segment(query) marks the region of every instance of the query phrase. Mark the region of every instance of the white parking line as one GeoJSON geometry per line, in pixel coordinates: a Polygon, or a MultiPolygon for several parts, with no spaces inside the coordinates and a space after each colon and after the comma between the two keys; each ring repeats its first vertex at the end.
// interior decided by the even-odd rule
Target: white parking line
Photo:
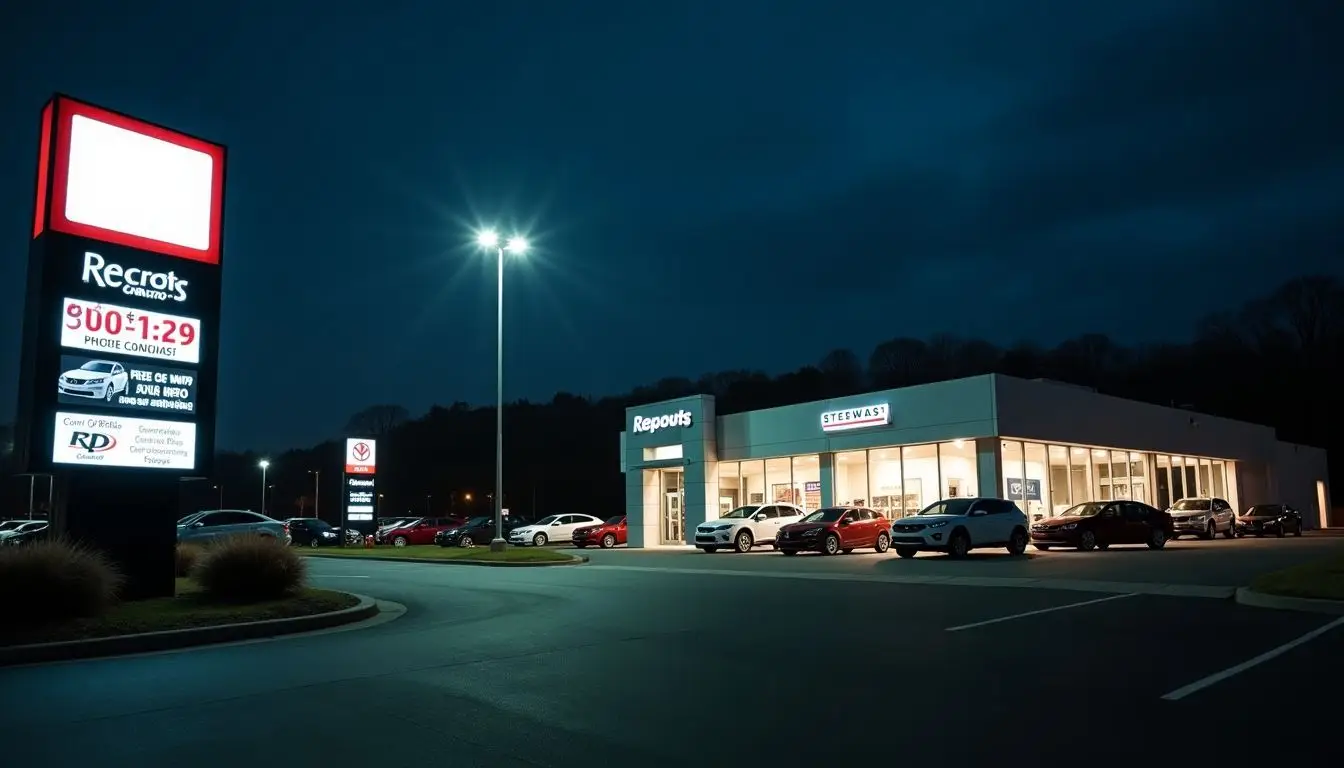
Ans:
{"type": "Polygon", "coordinates": [[[1041,609],[1006,616],[948,628],[945,631],[952,632],[964,630],[1052,612],[1136,596],[1139,593],[1127,593],[1100,598],[1041,609]]]}
{"type": "Polygon", "coordinates": [[[1216,673],[1177,689],[1162,696],[1162,700],[1175,701],[1180,700],[1283,654],[1320,636],[1339,626],[1344,625],[1344,617],[1340,617],[1295,639],[1239,664],[1216,673]]]}

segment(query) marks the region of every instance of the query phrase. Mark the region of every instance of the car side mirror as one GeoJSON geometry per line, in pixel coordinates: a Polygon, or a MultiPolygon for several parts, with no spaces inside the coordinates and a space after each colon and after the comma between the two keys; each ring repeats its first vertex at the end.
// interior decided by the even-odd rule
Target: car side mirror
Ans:
{"type": "Polygon", "coordinates": [[[969,515],[970,517],[974,517],[985,516],[987,513],[983,510],[977,509],[970,512],[969,515]]]}
{"type": "Polygon", "coordinates": [[[842,526],[847,526],[851,524],[853,522],[849,519],[843,519],[839,521],[839,525],[842,526]]]}
{"type": "Polygon", "coordinates": [[[759,513],[753,516],[753,520],[760,522],[765,520],[766,516],[762,513],[759,513]]]}
{"type": "Polygon", "coordinates": [[[192,526],[194,528],[200,528],[204,527],[204,523],[199,521],[194,523],[192,526]]]}
{"type": "Polygon", "coordinates": [[[552,527],[561,525],[560,521],[556,521],[552,523],[551,524],[552,527]]]}

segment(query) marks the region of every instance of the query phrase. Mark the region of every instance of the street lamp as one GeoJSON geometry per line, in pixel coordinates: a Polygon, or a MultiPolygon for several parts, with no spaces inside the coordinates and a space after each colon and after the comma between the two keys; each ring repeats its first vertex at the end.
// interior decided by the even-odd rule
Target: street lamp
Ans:
{"type": "Polygon", "coordinates": [[[426,496],[426,511],[428,517],[432,515],[431,503],[430,502],[432,497],[429,493],[426,496]]]}
{"type": "Polygon", "coordinates": [[[504,358],[503,335],[504,263],[506,251],[521,256],[527,252],[529,245],[524,237],[515,235],[502,245],[498,233],[489,229],[478,232],[477,243],[481,248],[495,251],[497,258],[497,362],[496,462],[494,506],[495,510],[495,537],[490,544],[491,551],[503,551],[507,546],[503,534],[502,511],[503,441],[503,372],[504,358]]]}
{"type": "Polygon", "coordinates": [[[261,459],[258,464],[262,472],[261,483],[261,514],[266,514],[266,473],[270,463],[269,460],[261,459]]]}
{"type": "Polygon", "coordinates": [[[310,470],[310,473],[314,475],[314,516],[320,520],[320,470],[310,470]]]}
{"type": "Polygon", "coordinates": [[[218,491],[218,509],[223,509],[223,503],[224,487],[222,483],[213,487],[218,491]]]}

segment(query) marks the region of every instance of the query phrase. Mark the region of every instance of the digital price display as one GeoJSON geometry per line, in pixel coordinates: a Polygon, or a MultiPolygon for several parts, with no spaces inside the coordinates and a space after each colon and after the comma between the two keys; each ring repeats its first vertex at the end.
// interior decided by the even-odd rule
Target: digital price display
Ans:
{"type": "Polygon", "coordinates": [[[199,320],[145,309],[138,310],[111,304],[103,304],[66,298],[64,302],[61,345],[69,348],[191,363],[200,362],[199,320]]]}

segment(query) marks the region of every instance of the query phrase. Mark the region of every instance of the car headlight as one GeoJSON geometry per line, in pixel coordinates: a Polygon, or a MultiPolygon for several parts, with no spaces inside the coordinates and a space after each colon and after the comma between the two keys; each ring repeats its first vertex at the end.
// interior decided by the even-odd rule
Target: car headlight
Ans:
{"type": "Polygon", "coordinates": [[[1060,530],[1072,530],[1077,528],[1078,524],[1076,523],[1069,523],[1062,526],[1060,530]]]}
{"type": "Polygon", "coordinates": [[[729,524],[720,525],[714,528],[715,531],[725,531],[730,529],[733,527],[731,523],[729,524]]]}
{"type": "Polygon", "coordinates": [[[927,525],[927,528],[939,528],[944,527],[948,525],[950,521],[939,521],[927,525]]]}
{"type": "Polygon", "coordinates": [[[814,528],[806,530],[802,534],[803,536],[810,537],[814,537],[820,534],[822,530],[821,528],[814,528]]]}
{"type": "Polygon", "coordinates": [[[337,535],[331,531],[324,531],[320,534],[324,537],[329,538],[333,538],[337,535]]]}

